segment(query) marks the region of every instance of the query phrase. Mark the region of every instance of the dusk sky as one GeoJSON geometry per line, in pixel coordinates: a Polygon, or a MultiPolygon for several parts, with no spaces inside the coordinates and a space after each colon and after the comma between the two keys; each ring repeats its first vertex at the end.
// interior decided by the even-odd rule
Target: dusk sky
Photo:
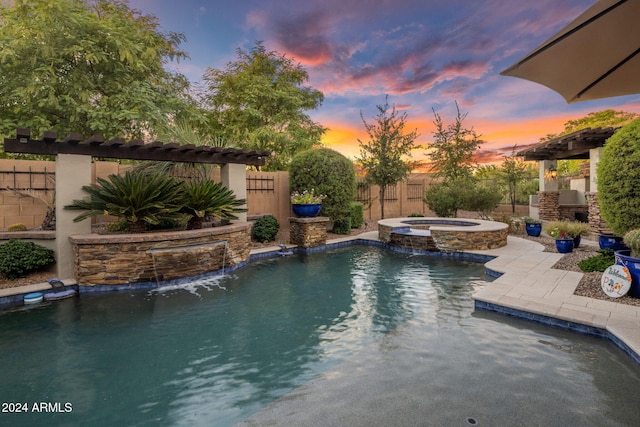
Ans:
{"type": "MultiPolygon", "coordinates": [[[[487,0],[325,0],[321,1],[275,0],[130,0],[131,7],[158,17],[163,31],[182,32],[188,40],[181,47],[189,53],[191,59],[172,66],[194,82],[199,82],[207,67],[221,68],[237,58],[236,48],[251,49],[257,40],[262,40],[267,49],[287,55],[303,65],[310,75],[309,85],[323,92],[326,100],[318,110],[309,112],[313,120],[328,128],[322,142],[353,159],[359,152],[357,139],[368,140],[360,115],[371,121],[388,93],[390,103],[408,114],[408,128],[420,132],[417,143],[426,144],[432,140],[434,110],[449,124],[455,119],[455,100],[467,116],[464,127],[473,127],[485,142],[480,162],[498,161],[517,144],[519,148],[537,141],[546,134],[562,132],[566,121],[582,117],[591,112],[612,109],[640,113],[640,95],[627,96],[567,104],[559,94],[541,85],[512,77],[500,76],[499,73],[539,45],[593,4],[596,0],[550,0],[524,1],[487,0]]],[[[424,149],[414,153],[414,159],[424,160],[424,149]]]]}

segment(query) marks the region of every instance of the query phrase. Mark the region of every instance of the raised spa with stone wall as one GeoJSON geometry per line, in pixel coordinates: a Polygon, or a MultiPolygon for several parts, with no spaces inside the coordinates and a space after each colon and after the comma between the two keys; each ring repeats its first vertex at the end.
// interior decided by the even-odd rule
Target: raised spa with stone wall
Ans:
{"type": "Polygon", "coordinates": [[[250,254],[250,239],[251,223],[238,221],[225,226],[193,230],[166,232],[155,232],[136,234],[91,234],[70,236],[75,260],[75,276],[78,285],[86,287],[106,287],[147,283],[151,285],[158,282],[190,277],[235,266],[247,260],[250,254]]]}
{"type": "Polygon", "coordinates": [[[473,250],[482,250],[493,249],[506,246],[508,233],[508,224],[500,222],[471,219],[439,218],[434,217],[406,217],[378,220],[378,228],[379,240],[393,246],[414,250],[450,252],[473,250]]]}

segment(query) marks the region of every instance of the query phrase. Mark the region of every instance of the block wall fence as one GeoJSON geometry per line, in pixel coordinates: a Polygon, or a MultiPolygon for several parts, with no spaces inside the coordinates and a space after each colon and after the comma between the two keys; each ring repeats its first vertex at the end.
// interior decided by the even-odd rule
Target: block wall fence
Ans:
{"type": "MultiPolygon", "coordinates": [[[[0,231],[6,231],[12,224],[23,224],[29,229],[37,228],[44,219],[47,209],[47,204],[44,200],[51,202],[55,185],[55,161],[0,159],[0,199],[0,231]],[[38,196],[34,198],[16,194],[12,189],[38,196]]],[[[268,214],[274,215],[282,228],[289,228],[289,218],[293,216],[291,209],[288,172],[263,172],[247,171],[246,177],[247,189],[247,212],[249,219],[268,214]]],[[[435,216],[422,201],[424,193],[431,183],[431,179],[423,174],[412,175],[408,180],[387,189],[385,199],[385,218],[401,217],[417,214],[428,216],[435,216]]],[[[380,217],[379,187],[375,186],[368,187],[360,182],[357,191],[356,200],[363,203],[365,221],[377,221],[380,217]]],[[[96,161],[92,163],[92,179],[94,183],[98,177],[106,178],[108,175],[124,173],[128,166],[113,162],[96,161]]],[[[516,215],[528,215],[528,206],[518,206],[516,215]]],[[[216,167],[212,175],[213,179],[220,181],[220,169],[216,167]]],[[[498,212],[511,213],[510,206],[500,205],[498,212]]],[[[105,218],[96,218],[93,222],[101,222],[105,218]]]]}

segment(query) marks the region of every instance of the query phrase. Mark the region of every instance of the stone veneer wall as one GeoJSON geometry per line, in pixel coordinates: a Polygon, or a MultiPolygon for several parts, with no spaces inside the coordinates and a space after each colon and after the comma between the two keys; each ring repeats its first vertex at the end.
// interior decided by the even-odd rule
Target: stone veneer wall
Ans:
{"type": "Polygon", "coordinates": [[[327,226],[330,220],[328,217],[296,218],[289,218],[290,226],[290,243],[305,248],[309,248],[317,246],[325,245],[327,240],[327,226]]]}
{"type": "Polygon", "coordinates": [[[608,227],[605,221],[602,217],[600,213],[600,206],[598,200],[598,192],[587,192],[586,195],[588,199],[588,220],[589,224],[594,230],[597,233],[607,234],[612,232],[608,227]]]}
{"type": "Polygon", "coordinates": [[[75,264],[74,270],[77,284],[83,286],[119,285],[170,280],[193,276],[237,265],[249,258],[251,224],[247,222],[235,222],[230,225],[204,229],[169,232],[159,232],[135,234],[114,234],[106,235],[92,234],[69,236],[73,249],[75,264]]]}
{"type": "Polygon", "coordinates": [[[542,220],[551,221],[555,221],[560,219],[559,203],[559,197],[560,193],[557,191],[541,191],[537,194],[539,195],[539,200],[538,204],[539,210],[539,218],[542,220]]]}
{"type": "Polygon", "coordinates": [[[508,228],[498,230],[469,232],[463,231],[435,230],[431,230],[432,237],[435,242],[437,247],[442,251],[483,250],[500,248],[507,245],[508,228]]]}

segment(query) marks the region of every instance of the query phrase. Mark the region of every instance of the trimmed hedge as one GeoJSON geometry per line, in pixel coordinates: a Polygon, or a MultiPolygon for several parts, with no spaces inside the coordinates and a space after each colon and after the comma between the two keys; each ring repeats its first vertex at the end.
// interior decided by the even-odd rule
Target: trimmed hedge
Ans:
{"type": "Polygon", "coordinates": [[[276,237],[279,230],[279,224],[276,218],[272,215],[265,215],[256,220],[252,228],[252,237],[255,241],[262,242],[267,242],[274,241],[276,237]]]}
{"type": "Polygon", "coordinates": [[[30,273],[42,270],[55,263],[54,251],[31,242],[16,239],[12,239],[5,243],[0,245],[0,273],[9,279],[14,279],[24,277],[30,273]]]}

